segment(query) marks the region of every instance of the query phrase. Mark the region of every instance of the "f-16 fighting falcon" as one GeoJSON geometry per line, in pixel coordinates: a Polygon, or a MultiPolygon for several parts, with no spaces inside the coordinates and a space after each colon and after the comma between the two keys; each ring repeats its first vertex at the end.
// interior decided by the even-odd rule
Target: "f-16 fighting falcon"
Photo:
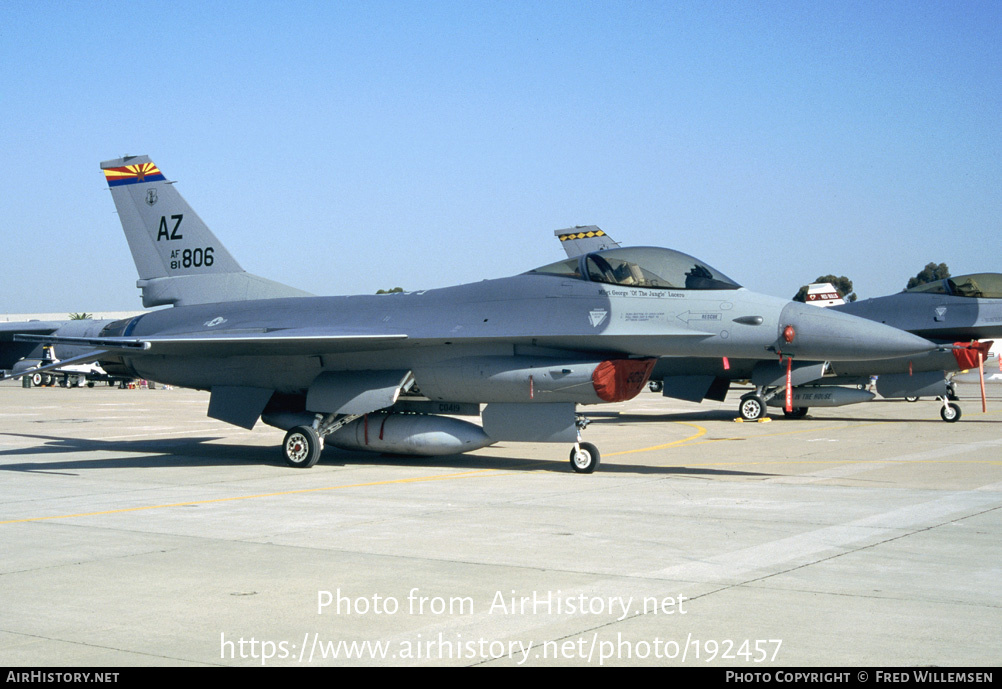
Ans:
{"type": "Polygon", "coordinates": [[[882,324],[749,291],[703,261],[660,247],[618,248],[588,253],[513,276],[451,287],[388,295],[319,297],[246,273],[148,157],[139,155],[101,163],[139,273],[144,306],[174,306],[106,324],[92,336],[14,335],[15,340],[59,345],[64,364],[98,360],[104,370],[211,392],[208,416],[250,429],[258,420],[287,431],[281,452],[292,467],[310,467],[318,461],[325,442],[344,448],[417,455],[456,454],[501,441],[571,442],[570,462],[575,472],[591,473],[600,461],[597,447],[580,439],[585,422],[576,406],[630,400],[644,387],[658,358],[783,357],[819,361],[909,356],[935,347],[924,339],[882,324]],[[480,416],[481,425],[454,417],[480,416]],[[423,398],[400,395],[417,388],[423,398]]]}

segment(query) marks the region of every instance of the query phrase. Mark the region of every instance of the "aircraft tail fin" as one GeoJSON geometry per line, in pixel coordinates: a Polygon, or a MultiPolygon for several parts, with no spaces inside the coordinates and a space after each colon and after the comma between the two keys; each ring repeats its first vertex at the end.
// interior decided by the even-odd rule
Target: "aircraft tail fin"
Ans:
{"type": "Polygon", "coordinates": [[[558,230],[553,233],[559,239],[568,257],[572,258],[596,251],[614,248],[618,248],[620,244],[612,239],[597,226],[591,225],[558,230]]]}
{"type": "Polygon", "coordinates": [[[141,288],[144,306],[182,305],[311,295],[306,292],[247,273],[187,203],[148,156],[131,156],[102,162],[101,167],[111,192],[139,274],[137,286],[141,288]]]}

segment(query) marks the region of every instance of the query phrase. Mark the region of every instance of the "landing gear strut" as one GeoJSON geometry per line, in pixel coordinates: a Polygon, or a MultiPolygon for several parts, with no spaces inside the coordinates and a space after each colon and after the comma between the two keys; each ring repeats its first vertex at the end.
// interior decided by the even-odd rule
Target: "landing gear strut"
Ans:
{"type": "Polygon", "coordinates": [[[333,414],[317,414],[311,426],[297,426],[288,431],[282,446],[283,457],[290,466],[297,468],[309,468],[317,464],[324,447],[324,438],[362,416],[358,414],[337,415],[333,414]]]}

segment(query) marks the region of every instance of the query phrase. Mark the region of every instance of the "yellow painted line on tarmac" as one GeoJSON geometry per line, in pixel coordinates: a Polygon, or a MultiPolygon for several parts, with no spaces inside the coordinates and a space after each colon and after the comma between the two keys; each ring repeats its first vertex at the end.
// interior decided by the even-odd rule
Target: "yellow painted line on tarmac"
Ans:
{"type": "Polygon", "coordinates": [[[148,510],[228,502],[243,500],[328,491],[386,485],[449,480],[493,475],[499,475],[499,470],[487,469],[453,474],[419,477],[315,488],[301,489],[287,491],[202,500],[156,505],[151,505],[83,513],[37,517],[0,521],[0,525],[58,519],[66,519],[124,513],[148,510]]]}
{"type": "MultiPolygon", "coordinates": [[[[699,430],[696,433],[685,438],[665,444],[617,452],[606,453],[604,457],[646,452],[682,446],[686,447],[732,440],[745,440],[838,430],[854,429],[869,426],[877,425],[884,422],[871,422],[823,427],[806,428],[740,437],[714,438],[696,441],[707,433],[707,429],[692,423],[675,421],[671,423],[690,426],[699,430]]],[[[790,459],[753,460],[746,460],[686,463],[689,467],[712,466],[745,466],[787,464],[805,464],[809,465],[828,464],[887,464],[888,460],[883,459],[865,460],[836,459],[830,460],[813,459],[809,460],[790,459]]],[[[1002,465],[1002,460],[989,459],[985,460],[973,459],[959,460],[951,457],[950,459],[925,459],[903,460],[899,464],[934,464],[939,463],[966,464],[1002,465]]]]}
{"type": "MultiPolygon", "coordinates": [[[[133,512],[148,510],[199,505],[309,493],[398,484],[439,481],[491,476],[499,476],[513,468],[503,469],[488,469],[450,474],[418,477],[314,488],[201,500],[62,515],[57,515],[0,521],[0,525],[60,519],[67,519],[133,512]]],[[[688,422],[675,421],[674,423],[695,428],[696,432],[684,438],[667,443],[647,447],[608,453],[603,456],[608,457],[661,450],[675,447],[690,446],[733,440],[744,440],[863,427],[880,423],[874,422],[842,426],[818,427],[759,434],[737,438],[713,438],[697,441],[708,433],[707,428],[688,422]]],[[[730,462],[687,463],[687,466],[713,466],[775,464],[818,464],[883,463],[887,460],[808,460],[778,459],[774,460],[745,460],[730,462]]],[[[1002,461],[988,460],[960,460],[961,463],[985,464],[1002,464],[1002,461]]],[[[934,463],[946,461],[959,463],[955,460],[910,460],[906,463],[934,463]]]]}
{"type": "MultiPolygon", "coordinates": [[[[765,433],[748,437],[736,438],[717,438],[709,439],[698,442],[691,442],[703,436],[708,432],[706,428],[693,423],[676,421],[671,423],[689,426],[697,429],[696,433],[685,438],[665,444],[623,451],[607,453],[602,456],[606,457],[654,451],[684,445],[697,445],[709,443],[742,439],[753,439],[814,432],[847,428],[843,426],[836,426],[816,428],[811,428],[771,433],[765,433]]],[[[872,424],[867,423],[851,426],[854,428],[872,424]]]]}
{"type": "Polygon", "coordinates": [[[678,446],[703,436],[708,432],[706,428],[692,423],[684,422],[672,422],[677,424],[689,426],[697,429],[697,432],[683,439],[659,445],[644,448],[608,453],[604,455],[606,457],[653,451],[678,446]]]}

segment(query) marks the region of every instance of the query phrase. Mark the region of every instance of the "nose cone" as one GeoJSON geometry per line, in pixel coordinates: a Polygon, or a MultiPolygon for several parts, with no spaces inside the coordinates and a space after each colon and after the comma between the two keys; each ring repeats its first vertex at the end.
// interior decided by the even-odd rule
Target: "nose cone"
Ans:
{"type": "Polygon", "coordinates": [[[930,351],[936,348],[935,344],[923,338],[890,326],[828,309],[794,302],[787,305],[781,312],[780,333],[776,348],[799,358],[818,360],[864,360],[883,359],[910,356],[930,351]],[[792,326],[792,338],[789,342],[790,330],[784,330],[788,326],[792,326]]]}

